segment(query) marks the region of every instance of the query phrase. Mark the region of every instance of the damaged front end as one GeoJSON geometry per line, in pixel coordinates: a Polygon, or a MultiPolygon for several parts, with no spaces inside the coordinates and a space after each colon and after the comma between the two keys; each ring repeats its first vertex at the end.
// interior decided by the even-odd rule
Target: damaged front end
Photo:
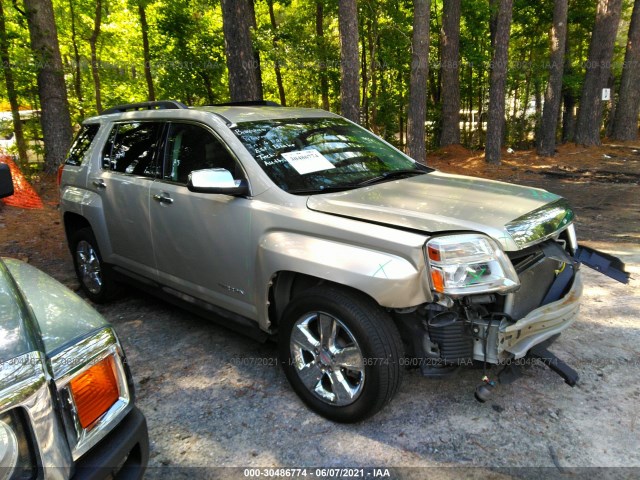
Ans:
{"type": "MultiPolygon", "coordinates": [[[[425,376],[446,376],[462,366],[501,365],[504,373],[514,373],[513,366],[529,364],[523,358],[534,358],[549,366],[573,387],[579,375],[546,349],[574,320],[579,310],[583,287],[580,268],[582,262],[620,281],[629,280],[623,264],[613,257],[577,245],[572,219],[574,214],[562,199],[506,225],[509,238],[501,240],[502,247],[494,240],[482,235],[468,234],[445,235],[431,238],[425,246],[425,256],[428,263],[431,286],[437,302],[424,305],[410,312],[397,312],[396,317],[414,362],[425,376]],[[504,252],[503,247],[512,242],[518,246],[517,250],[504,252]]],[[[476,398],[483,402],[495,384],[485,375],[484,382],[476,392],[476,398]]]]}

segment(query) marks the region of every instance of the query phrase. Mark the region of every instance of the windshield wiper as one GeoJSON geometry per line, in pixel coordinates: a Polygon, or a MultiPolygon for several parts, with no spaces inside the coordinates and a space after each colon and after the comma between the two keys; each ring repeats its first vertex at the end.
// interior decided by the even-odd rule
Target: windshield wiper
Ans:
{"type": "Polygon", "coordinates": [[[426,169],[406,169],[389,171],[385,172],[378,176],[363,181],[356,184],[359,186],[364,186],[373,184],[389,180],[410,177],[408,176],[421,175],[429,172],[433,170],[425,168],[426,169]]]}
{"type": "Polygon", "coordinates": [[[286,191],[291,194],[298,195],[320,194],[324,193],[337,192],[349,190],[356,188],[362,185],[358,184],[342,184],[344,185],[332,186],[325,186],[316,188],[300,189],[294,189],[286,191]]]}

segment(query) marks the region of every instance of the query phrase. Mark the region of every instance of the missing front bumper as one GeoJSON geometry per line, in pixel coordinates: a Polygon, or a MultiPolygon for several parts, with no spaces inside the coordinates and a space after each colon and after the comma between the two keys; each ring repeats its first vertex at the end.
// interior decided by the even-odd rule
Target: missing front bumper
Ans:
{"type": "Polygon", "coordinates": [[[575,275],[571,288],[564,297],[556,301],[535,309],[515,323],[510,325],[504,320],[500,326],[498,334],[497,348],[499,357],[503,359],[510,358],[518,359],[524,357],[530,349],[565,330],[574,320],[579,311],[583,285],[580,271],[578,270],[575,275]]]}

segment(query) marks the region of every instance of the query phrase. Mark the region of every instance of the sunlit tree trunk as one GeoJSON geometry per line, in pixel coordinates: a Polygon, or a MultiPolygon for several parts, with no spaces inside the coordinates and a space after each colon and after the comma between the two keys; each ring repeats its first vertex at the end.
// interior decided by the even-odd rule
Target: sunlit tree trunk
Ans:
{"type": "Polygon", "coordinates": [[[27,148],[23,133],[22,122],[20,118],[18,97],[17,96],[13,74],[13,68],[10,61],[9,46],[5,22],[5,16],[2,1],[0,1],[0,59],[2,62],[7,92],[7,96],[10,104],[14,129],[14,133],[18,150],[19,161],[22,166],[26,166],[28,161],[27,152],[27,148]]]}
{"type": "Polygon", "coordinates": [[[443,0],[442,50],[441,80],[442,84],[442,128],[439,145],[443,146],[460,143],[460,130],[459,126],[460,120],[459,49],[461,5],[461,0],[443,0]]]}
{"type": "Polygon", "coordinates": [[[319,64],[318,68],[320,80],[320,87],[322,103],[322,108],[325,110],[329,110],[330,106],[329,101],[329,93],[326,57],[326,50],[324,34],[324,17],[323,0],[316,0],[316,14],[315,18],[316,34],[316,43],[318,55],[318,60],[319,64]]]}
{"type": "Polygon", "coordinates": [[[414,11],[411,66],[407,128],[407,154],[417,161],[424,163],[426,159],[426,152],[425,129],[427,98],[427,85],[429,70],[428,60],[429,40],[430,0],[414,0],[414,11]]]}
{"type": "Polygon", "coordinates": [[[612,138],[618,140],[638,140],[638,117],[640,105],[640,0],[635,0],[629,31],[619,93],[619,98],[613,124],[612,138]]]}
{"type": "Polygon", "coordinates": [[[71,31],[71,39],[74,57],[74,89],[78,102],[80,115],[84,117],[84,110],[83,103],[84,101],[82,87],[81,64],[81,59],[78,48],[77,41],[77,36],[75,24],[76,20],[75,15],[74,0],[69,0],[71,31]]]}
{"type": "Polygon", "coordinates": [[[252,15],[249,0],[222,0],[223,25],[229,80],[229,88],[231,101],[249,101],[262,99],[258,72],[260,67],[256,63],[253,50],[250,31],[252,23],[252,15]]]}
{"type": "Polygon", "coordinates": [[[41,120],[45,150],[45,172],[54,173],[65,158],[72,141],[72,132],[68,101],[53,9],[51,0],[24,0],[25,11],[30,33],[31,47],[36,63],[38,89],[41,108],[41,120]]]}
{"type": "Polygon", "coordinates": [[[273,5],[273,0],[268,0],[268,5],[270,21],[272,32],[272,43],[275,55],[274,70],[276,77],[277,86],[281,105],[286,106],[286,99],[283,81],[280,66],[280,57],[278,53],[279,48],[277,38],[277,25],[273,5]]]}
{"type": "Polygon", "coordinates": [[[575,137],[575,143],[587,146],[600,144],[600,133],[602,114],[601,90],[606,87],[610,72],[614,45],[621,13],[622,0],[598,0],[596,19],[591,39],[585,79],[581,95],[575,137]]]}
{"type": "Polygon", "coordinates": [[[138,4],[139,18],[140,20],[143,48],[144,70],[148,93],[148,101],[155,101],[155,93],[152,75],[149,41],[148,36],[148,23],[147,23],[145,7],[144,3],[142,1],[138,4]]]}
{"type": "Polygon", "coordinates": [[[91,37],[89,39],[91,54],[91,69],[93,78],[97,112],[101,113],[103,109],[102,107],[101,92],[101,84],[98,60],[97,55],[97,43],[101,30],[102,8],[102,0],[96,0],[95,8],[94,27],[91,37]]]}
{"type": "Polygon", "coordinates": [[[489,102],[486,137],[485,158],[488,163],[500,164],[505,112],[505,90],[508,61],[508,51],[512,13],[512,0],[498,0],[498,9],[496,19],[494,43],[490,79],[489,102]]]}
{"type": "Polygon", "coordinates": [[[564,65],[565,44],[567,31],[568,0],[555,0],[553,23],[550,34],[550,56],[549,81],[546,90],[537,153],[542,156],[553,156],[556,148],[556,134],[562,96],[562,84],[564,65]]]}
{"type": "Polygon", "coordinates": [[[339,0],[339,28],[341,44],[341,114],[350,120],[359,123],[360,119],[359,96],[359,65],[358,42],[358,16],[356,0],[339,0]]]}

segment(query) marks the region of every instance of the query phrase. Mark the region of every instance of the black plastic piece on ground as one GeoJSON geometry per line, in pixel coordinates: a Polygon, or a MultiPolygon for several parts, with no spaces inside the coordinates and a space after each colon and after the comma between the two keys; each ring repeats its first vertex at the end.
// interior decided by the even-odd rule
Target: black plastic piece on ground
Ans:
{"type": "Polygon", "coordinates": [[[630,275],[625,269],[625,264],[617,257],[583,246],[578,246],[574,258],[578,261],[591,268],[615,280],[624,284],[628,284],[630,275]]]}
{"type": "Polygon", "coordinates": [[[508,364],[497,374],[498,382],[502,385],[508,385],[519,379],[522,375],[522,370],[523,366],[520,365],[508,364]]]}
{"type": "Polygon", "coordinates": [[[188,107],[184,104],[180,102],[172,100],[162,100],[164,101],[141,102],[137,103],[125,104],[112,107],[102,112],[103,115],[115,113],[121,113],[129,111],[150,110],[179,109],[187,109],[188,107]]]}
{"type": "Polygon", "coordinates": [[[425,377],[434,378],[440,378],[442,379],[451,377],[460,372],[460,367],[456,365],[454,366],[431,366],[427,364],[421,364],[420,367],[421,374],[425,377]]]}
{"type": "Polygon", "coordinates": [[[543,343],[535,346],[529,350],[528,355],[533,358],[539,359],[553,371],[562,377],[569,386],[574,387],[579,379],[579,374],[560,359],[554,354],[547,349],[548,343],[543,343]]]}

